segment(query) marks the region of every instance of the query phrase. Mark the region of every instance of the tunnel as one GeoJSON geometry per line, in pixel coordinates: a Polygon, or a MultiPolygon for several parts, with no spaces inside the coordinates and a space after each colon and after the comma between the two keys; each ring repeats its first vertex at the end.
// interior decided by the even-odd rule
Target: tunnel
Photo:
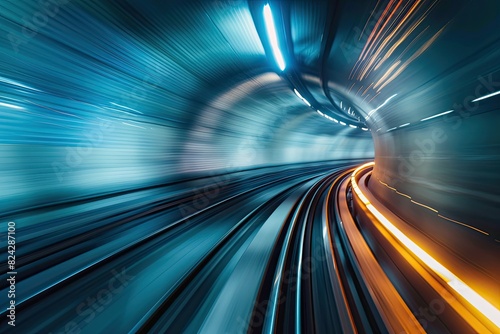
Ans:
{"type": "Polygon", "coordinates": [[[153,0],[5,0],[0,3],[0,202],[0,231],[3,256],[1,267],[2,333],[500,333],[500,2],[493,0],[251,0],[165,1],[153,0]]]}

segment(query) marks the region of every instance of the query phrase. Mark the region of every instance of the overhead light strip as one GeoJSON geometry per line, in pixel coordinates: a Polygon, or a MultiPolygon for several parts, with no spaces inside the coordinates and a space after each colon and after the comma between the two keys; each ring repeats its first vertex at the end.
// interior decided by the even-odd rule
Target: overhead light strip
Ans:
{"type": "Polygon", "coordinates": [[[423,121],[429,120],[431,119],[445,115],[450,113],[454,111],[455,110],[451,110],[435,115],[422,119],[420,120],[423,121]]]}
{"type": "Polygon", "coordinates": [[[272,48],[273,54],[280,70],[283,71],[285,70],[286,66],[283,56],[280,49],[277,36],[273,17],[271,9],[269,4],[264,5],[264,15],[266,28],[268,37],[272,48]]]}
{"type": "Polygon", "coordinates": [[[396,96],[398,95],[396,94],[393,95],[386,100],[385,102],[375,109],[369,112],[368,117],[365,119],[369,119],[372,115],[374,113],[379,110],[379,109],[383,107],[392,99],[396,96]]]}
{"type": "Polygon", "coordinates": [[[311,104],[299,93],[297,89],[294,88],[294,92],[297,96],[298,97],[307,105],[310,107],[311,107],[311,104]]]}
{"type": "Polygon", "coordinates": [[[474,100],[471,102],[475,102],[483,100],[500,94],[500,91],[498,91],[493,93],[492,93],[481,97],[474,100]]]}

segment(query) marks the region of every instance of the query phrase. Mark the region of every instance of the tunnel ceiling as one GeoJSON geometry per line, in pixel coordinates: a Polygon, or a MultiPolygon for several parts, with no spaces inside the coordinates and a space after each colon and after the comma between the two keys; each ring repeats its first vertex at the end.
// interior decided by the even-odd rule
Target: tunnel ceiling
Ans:
{"type": "Polygon", "coordinates": [[[4,0],[0,2],[0,192],[2,238],[8,234],[8,277],[0,294],[9,298],[8,319],[17,314],[21,333],[71,332],[156,333],[348,333],[383,332],[482,333],[500,329],[500,218],[500,0],[4,0]]]}
{"type": "MultiPolygon", "coordinates": [[[[24,129],[5,136],[5,142],[26,145],[47,144],[55,149],[46,156],[65,156],[64,147],[78,145],[84,131],[90,131],[103,121],[119,125],[98,149],[100,157],[113,157],[113,164],[127,160],[134,179],[206,169],[221,169],[237,160],[240,165],[254,165],[347,158],[371,158],[375,154],[372,138],[404,125],[451,109],[475,91],[478,76],[498,73],[498,33],[499,2],[485,0],[458,4],[452,0],[370,1],[270,1],[280,47],[288,66],[283,72],[277,67],[266,31],[263,14],[264,1],[114,1],[92,2],[75,0],[53,8],[48,20],[22,29],[24,21],[40,11],[35,3],[10,3],[2,8],[4,38],[1,49],[5,61],[0,65],[4,104],[25,112],[5,114],[7,127],[24,129]],[[250,151],[257,151],[257,157],[241,164],[250,151]],[[308,106],[293,93],[295,88],[312,106],[308,106]]],[[[55,157],[43,162],[54,164],[55,157]]]]}
{"type": "MultiPolygon", "coordinates": [[[[391,96],[398,95],[385,109],[385,114],[373,116],[374,126],[395,126],[450,108],[470,90],[478,70],[474,64],[475,54],[492,47],[497,38],[495,34],[483,34],[496,29],[494,19],[499,11],[498,4],[489,0],[457,5],[453,0],[401,1],[340,1],[270,1],[277,24],[278,36],[289,68],[281,75],[281,86],[275,82],[259,83],[271,89],[275,96],[263,89],[254,89],[252,98],[262,102],[251,107],[253,113],[262,113],[262,123],[274,123],[286,110],[303,107],[305,113],[311,110],[289,93],[295,86],[316,107],[359,126],[365,123],[364,116],[359,123],[343,111],[339,104],[357,111],[358,117],[379,106],[391,96]],[[456,87],[457,75],[463,86],[456,87]]],[[[71,23],[64,32],[55,30],[61,26],[55,24],[44,26],[37,41],[19,48],[34,49],[34,44],[55,36],[60,42],[60,47],[72,53],[74,63],[90,57],[103,71],[90,77],[83,68],[75,71],[80,81],[82,100],[88,100],[89,93],[99,102],[116,100],[123,89],[128,89],[144,80],[144,70],[158,73],[156,88],[143,107],[149,109],[152,123],[166,121],[192,122],[193,115],[176,113],[178,103],[192,109],[209,104],[213,99],[265,73],[280,72],[274,63],[263,25],[262,10],[265,1],[232,1],[180,2],[138,1],[93,3],[74,1],[66,8],[76,16],[58,17],[62,25],[71,23]],[[114,78],[124,86],[113,85],[104,91],[102,87],[112,79],[106,73],[112,74],[114,69],[119,69],[121,77],[114,78]],[[84,36],[77,28],[79,23],[87,27],[84,36]],[[99,34],[99,46],[92,37],[99,34]]],[[[45,75],[46,65],[41,66],[45,58],[24,67],[26,59],[12,56],[11,61],[23,66],[9,68],[13,77],[37,78],[39,88],[65,95],[68,78],[56,80],[50,75],[45,75]]],[[[310,113],[305,131],[334,133],[342,129],[310,113]]],[[[489,62],[483,60],[479,68],[487,74],[497,65],[492,55],[489,62]]],[[[24,8],[20,4],[18,8],[9,8],[8,15],[15,16],[24,8]]],[[[245,95],[236,93],[229,95],[233,104],[236,96],[245,95]]],[[[349,132],[354,136],[364,135],[354,130],[349,132]]],[[[47,57],[62,58],[49,52],[47,57]]]]}
{"type": "MultiPolygon", "coordinates": [[[[332,135],[341,132],[353,137],[370,135],[343,127],[315,114],[290,92],[296,87],[316,109],[347,123],[382,131],[450,109],[474,88],[477,73],[490,73],[496,65],[493,49],[489,59],[482,58],[480,64],[475,64],[475,54],[490,49],[497,39],[495,35],[484,32],[497,30],[494,19],[499,12],[499,5],[490,0],[458,5],[453,0],[401,1],[270,1],[277,26],[278,38],[288,66],[282,74],[276,66],[265,31],[262,13],[264,1],[232,1],[182,2],[136,1],[95,4],[75,2],[70,8],[89,29],[86,44],[90,51],[80,52],[77,57],[92,57],[110,72],[119,67],[123,87],[103,91],[100,87],[110,78],[85,75],[81,83],[85,88],[85,100],[91,92],[96,99],[116,100],[123,89],[128,89],[144,80],[144,70],[157,72],[157,83],[148,81],[148,89],[154,89],[143,106],[154,123],[167,123],[171,120],[193,126],[203,126],[194,113],[179,112],[187,109],[197,110],[205,106],[225,109],[228,122],[223,126],[228,132],[241,130],[245,125],[264,126],[289,123],[289,117],[309,113],[300,124],[289,130],[314,134],[319,132],[332,135]],[[394,99],[366,121],[366,115],[396,94],[394,99]],[[91,39],[93,33],[109,43],[105,48],[91,39]],[[256,124],[244,121],[252,117],[260,119],[256,124]],[[347,115],[350,109],[355,116],[347,115]],[[461,86],[455,85],[460,78],[461,86]]],[[[66,48],[81,48],[81,31],[59,35],[66,48]]],[[[57,91],[50,77],[46,77],[50,90],[57,91]]],[[[28,75],[36,76],[38,72],[34,63],[28,75]]],[[[247,128],[248,134],[256,134],[256,129],[247,128]]],[[[64,91],[65,82],[60,80],[60,90],[64,91]]],[[[39,82],[43,88],[43,77],[39,82]]]]}

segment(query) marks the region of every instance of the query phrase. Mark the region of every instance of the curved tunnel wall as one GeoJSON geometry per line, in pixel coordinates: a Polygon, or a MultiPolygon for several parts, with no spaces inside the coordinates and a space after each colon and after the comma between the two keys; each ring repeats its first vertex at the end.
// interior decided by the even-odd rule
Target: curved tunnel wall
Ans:
{"type": "MultiPolygon", "coordinates": [[[[83,196],[158,184],[196,173],[223,172],[256,166],[337,159],[373,157],[374,149],[369,133],[336,125],[320,117],[297,98],[283,78],[274,73],[257,32],[247,3],[243,1],[150,6],[138,1],[120,3],[73,1],[46,8],[34,3],[9,3],[2,12],[1,28],[7,38],[1,40],[0,49],[5,60],[0,64],[2,164],[2,201],[7,208],[16,209],[83,196]],[[31,30],[23,30],[24,20],[32,20],[31,30]],[[37,21],[40,12],[48,19],[37,21]]],[[[442,1],[453,8],[454,20],[447,23],[436,19],[435,29],[428,29],[429,37],[442,30],[433,44],[384,89],[385,98],[361,105],[366,112],[397,91],[398,97],[378,114],[370,125],[375,143],[376,163],[374,176],[390,186],[411,194],[453,218],[476,219],[490,225],[498,220],[498,131],[498,99],[484,100],[469,116],[449,114],[462,120],[458,130],[453,119],[441,118],[420,123],[420,119],[456,107],[452,104],[471,94],[477,97],[493,89],[487,85],[476,94],[479,74],[485,80],[499,81],[498,72],[498,24],[494,14],[499,12],[498,4],[482,0],[481,6],[472,4],[457,6],[451,1],[442,1]],[[443,131],[428,154],[419,143],[432,138],[435,126],[443,131]],[[408,122],[410,126],[385,133],[388,129],[408,122]]],[[[317,73],[317,63],[325,64],[324,72],[332,71],[328,86],[338,92],[352,85],[342,79],[354,64],[343,54],[342,47],[356,30],[354,4],[346,2],[330,57],[320,61],[321,40],[314,39],[312,48],[303,47],[306,40],[321,33],[327,6],[319,1],[306,21],[302,20],[304,2],[292,8],[292,37],[294,43],[297,69],[305,60],[307,73],[317,73]]],[[[321,89],[322,77],[308,74],[301,77],[321,104],[328,102],[321,89]]],[[[402,197],[379,182],[370,184],[375,193],[387,203],[399,202],[402,197]]],[[[415,205],[406,203],[394,208],[403,215],[416,209],[415,205]]]]}
{"type": "Polygon", "coordinates": [[[2,205],[8,211],[111,192],[155,185],[210,171],[226,172],[256,166],[337,159],[373,157],[373,145],[369,134],[347,128],[337,129],[302,103],[280,77],[271,71],[247,7],[229,6],[226,11],[220,11],[217,3],[179,6],[161,10],[138,4],[73,1],[45,8],[38,4],[22,2],[6,4],[0,28],[11,39],[2,39],[0,48],[4,61],[0,64],[2,165],[0,175],[2,205]],[[41,13],[48,19],[29,30],[21,30],[22,20],[35,17],[41,13]]]}
{"type": "Polygon", "coordinates": [[[375,114],[371,120],[375,146],[376,165],[370,187],[379,199],[402,217],[412,217],[441,224],[445,227],[474,226],[485,232],[482,240],[490,243],[500,239],[499,217],[500,213],[500,178],[498,171],[500,166],[499,105],[499,95],[493,95],[500,90],[499,43],[499,22],[495,19],[500,11],[499,3],[484,1],[479,4],[468,4],[461,7],[436,41],[405,73],[401,80],[405,85],[393,85],[393,92],[398,94],[390,103],[375,114]]]}
{"type": "Polygon", "coordinates": [[[376,168],[370,184],[371,189],[393,210],[404,217],[415,217],[428,220],[427,215],[435,217],[439,214],[448,218],[478,227],[496,237],[500,236],[500,228],[498,224],[500,196],[498,171],[500,167],[500,136],[497,128],[500,123],[500,115],[494,111],[487,113],[482,113],[463,118],[457,115],[429,120],[428,124],[391,132],[375,137],[376,157],[376,168]],[[419,203],[429,206],[439,213],[434,212],[411,202],[407,196],[419,203]]]}

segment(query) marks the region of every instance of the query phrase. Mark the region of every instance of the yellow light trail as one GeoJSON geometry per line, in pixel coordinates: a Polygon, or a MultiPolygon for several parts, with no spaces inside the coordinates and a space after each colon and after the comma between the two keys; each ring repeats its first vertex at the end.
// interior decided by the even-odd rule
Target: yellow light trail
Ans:
{"type": "Polygon", "coordinates": [[[395,0],[391,0],[384,10],[383,12],[380,16],[377,22],[369,36],[367,41],[360,55],[359,61],[365,60],[368,52],[371,47],[372,43],[376,42],[375,41],[375,37],[377,33],[379,28],[383,23],[394,1],[395,0]]]}
{"type": "Polygon", "coordinates": [[[358,41],[361,40],[362,36],[363,36],[365,31],[375,12],[379,5],[380,1],[381,0],[378,0],[377,3],[374,8],[370,16],[366,22],[364,27],[358,39],[358,41]]]}
{"type": "MultiPolygon", "coordinates": [[[[383,63],[390,57],[397,47],[398,47],[408,38],[410,34],[412,34],[421,23],[426,19],[430,12],[436,4],[438,0],[436,0],[420,17],[415,23],[408,28],[402,37],[398,41],[391,43],[394,45],[386,52],[384,52],[383,60],[380,63],[380,65],[377,65],[375,69],[383,63]]],[[[429,28],[427,26],[417,37],[413,39],[409,46],[400,54],[398,58],[401,59],[406,52],[407,49],[429,28]]],[[[378,56],[383,50],[387,46],[383,46],[378,49],[374,56],[378,56]]],[[[387,43],[391,42],[387,39],[385,39],[383,44],[387,42],[387,43]]],[[[392,37],[389,39],[392,41],[392,37]]]]}
{"type": "Polygon", "coordinates": [[[425,208],[434,212],[438,213],[438,210],[435,209],[431,207],[415,201],[413,200],[410,201],[415,204],[425,208]]]}
{"type": "MultiPolygon", "coordinates": [[[[374,72],[380,69],[384,64],[395,52],[416,30],[428,16],[439,0],[435,0],[425,9],[423,14],[419,14],[415,22],[411,22],[412,18],[418,13],[423,5],[429,1],[425,0],[417,0],[411,5],[400,0],[390,0],[379,17],[366,42],[355,65],[354,65],[348,78],[353,80],[357,73],[357,80],[362,81],[370,76],[374,72]]],[[[430,47],[429,42],[407,61],[403,62],[402,58],[409,48],[412,45],[423,36],[428,27],[427,27],[416,36],[399,56],[394,60],[400,63],[389,65],[389,70],[384,74],[382,78],[379,78],[373,88],[378,92],[380,91],[402,73],[413,60],[430,47]]],[[[431,44],[435,41],[436,35],[431,38],[431,44]]],[[[370,21],[373,17],[373,11],[369,19],[370,21]]]]}
{"type": "Polygon", "coordinates": [[[454,290],[476,309],[487,318],[496,326],[500,329],[500,310],[499,310],[461,280],[443,265],[436,260],[411,240],[393,224],[371,204],[365,195],[361,191],[356,180],[356,175],[362,170],[374,165],[376,163],[372,162],[358,167],[351,176],[351,184],[357,196],[366,207],[388,231],[419,259],[424,263],[454,290]]]}
{"type": "Polygon", "coordinates": [[[378,22],[377,23],[381,25],[381,27],[375,35],[372,42],[367,48],[362,59],[363,60],[365,60],[368,55],[375,46],[377,42],[387,25],[391,22],[391,18],[396,14],[397,10],[402,3],[402,0],[401,0],[397,3],[395,8],[391,7],[394,5],[395,1],[391,0],[387,6],[384,12],[384,13],[385,14],[380,17],[378,22]],[[387,13],[389,15],[385,15],[387,13]]]}
{"type": "Polygon", "coordinates": [[[489,236],[490,235],[489,233],[479,229],[467,224],[457,221],[439,214],[438,215],[439,217],[457,224],[467,227],[485,235],[489,236]]]}
{"type": "MultiPolygon", "coordinates": [[[[377,34],[379,26],[381,26],[388,13],[394,2],[394,0],[391,0],[380,17],[378,21],[372,31],[363,49],[357,62],[354,67],[355,69],[353,74],[360,70],[357,68],[361,62],[365,61],[369,52],[377,42],[375,36],[380,36],[377,34]]],[[[393,37],[398,31],[401,27],[408,19],[414,12],[422,0],[417,0],[398,24],[392,31],[384,40],[379,48],[383,48],[393,37]]]]}
{"type": "Polygon", "coordinates": [[[378,179],[379,182],[388,188],[392,190],[398,194],[411,200],[412,203],[421,206],[437,213],[437,216],[448,221],[452,222],[471,229],[487,236],[491,235],[489,233],[477,228],[467,224],[447,217],[440,214],[438,210],[431,207],[418,202],[413,201],[411,196],[398,191],[396,188],[390,186],[386,183],[378,179]]]}
{"type": "Polygon", "coordinates": [[[441,34],[444,31],[445,27],[444,27],[440,30],[430,39],[415,52],[392,76],[388,79],[386,81],[377,91],[379,91],[382,89],[400,75],[410,64],[412,62],[426,51],[434,42],[441,34]]]}

